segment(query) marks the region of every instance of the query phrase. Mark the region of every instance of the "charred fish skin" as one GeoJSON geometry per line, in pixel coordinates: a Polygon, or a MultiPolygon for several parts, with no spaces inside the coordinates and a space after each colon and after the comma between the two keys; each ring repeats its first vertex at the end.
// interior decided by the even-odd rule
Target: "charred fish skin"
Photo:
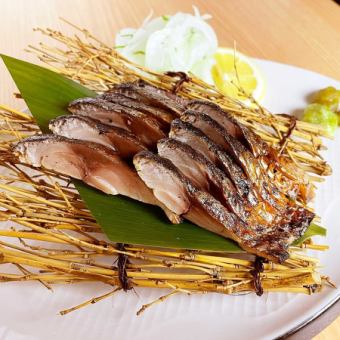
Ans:
{"type": "Polygon", "coordinates": [[[136,110],[106,101],[100,98],[82,98],[74,101],[69,104],[68,108],[71,113],[96,119],[105,124],[111,125],[125,129],[136,135],[146,146],[151,148],[154,147],[158,140],[167,136],[162,129],[160,123],[155,119],[143,113],[136,110]]]}
{"type": "Polygon", "coordinates": [[[188,103],[187,108],[206,114],[215,120],[225,128],[228,133],[237,139],[248,148],[256,158],[259,158],[261,164],[262,162],[265,169],[272,172],[273,177],[275,177],[275,173],[281,177],[277,182],[280,187],[285,190],[291,199],[295,200],[298,195],[302,202],[307,203],[313,196],[313,190],[304,177],[306,176],[295,165],[295,164],[286,160],[281,156],[279,156],[278,152],[267,144],[262,138],[236,119],[228,112],[224,110],[215,103],[199,100],[194,100],[188,103]],[[289,172],[285,168],[289,168],[289,172]]]}
{"type": "Polygon", "coordinates": [[[149,151],[142,151],[134,156],[133,162],[138,174],[147,186],[152,190],[155,197],[159,200],[170,210],[180,216],[184,214],[189,210],[191,204],[186,189],[189,184],[186,178],[178,170],[173,164],[172,162],[157,155],[149,151]]]}
{"type": "Polygon", "coordinates": [[[231,158],[225,151],[216,144],[200,130],[196,128],[189,123],[187,123],[179,119],[176,119],[172,122],[169,137],[176,139],[191,146],[208,158],[211,162],[223,170],[226,174],[232,180],[240,195],[252,205],[258,205],[258,199],[251,182],[246,176],[243,171],[231,158]]]}
{"type": "Polygon", "coordinates": [[[239,164],[248,175],[248,177],[252,178],[253,180],[257,180],[256,168],[258,165],[256,160],[245,147],[229,134],[227,132],[224,128],[213,119],[206,114],[194,111],[188,110],[181,117],[182,120],[191,124],[195,127],[199,129],[204,133],[218,145],[219,145],[225,150],[233,157],[234,161],[239,163],[239,164]]]}
{"type": "MultiPolygon", "coordinates": [[[[110,113],[125,115],[131,120],[132,118],[137,119],[142,122],[143,121],[147,121],[148,123],[156,128],[160,129],[161,125],[158,120],[153,118],[139,110],[116,103],[105,100],[99,97],[94,98],[81,98],[74,101],[69,104],[68,108],[70,112],[74,114],[78,114],[88,116],[92,118],[100,120],[98,117],[99,113],[104,115],[110,113]]],[[[107,115],[107,123],[116,124],[116,121],[110,120],[110,115],[107,115]]],[[[121,127],[126,128],[126,124],[121,127]]],[[[127,125],[131,125],[131,121],[127,125]]]]}
{"type": "Polygon", "coordinates": [[[213,147],[216,146],[202,131],[196,128],[192,125],[178,118],[172,121],[170,130],[169,134],[169,138],[173,138],[189,145],[194,148],[197,147],[200,152],[208,159],[213,163],[217,163],[217,157],[214,151],[213,147]]]}
{"type": "Polygon", "coordinates": [[[121,128],[104,124],[89,117],[76,115],[67,115],[63,116],[60,116],[50,121],[49,128],[54,134],[69,138],[95,142],[106,146],[118,152],[122,158],[130,158],[140,151],[145,150],[146,148],[141,141],[130,132],[121,128]]]}
{"type": "Polygon", "coordinates": [[[194,127],[199,130],[209,138],[225,152],[232,157],[233,161],[241,167],[246,175],[251,181],[254,184],[256,184],[259,175],[257,170],[258,166],[256,161],[244,147],[229,135],[225,132],[224,128],[220,125],[214,120],[208,116],[202,113],[190,110],[188,110],[182,115],[181,120],[192,125],[194,127]]]}
{"type": "Polygon", "coordinates": [[[169,136],[173,138],[189,145],[196,150],[207,157],[210,161],[221,169],[232,181],[240,196],[255,210],[251,213],[254,218],[258,214],[258,223],[266,224],[271,223],[276,220],[277,210],[257,193],[257,189],[247,177],[243,171],[231,158],[225,151],[212,141],[200,130],[194,127],[189,123],[177,119],[173,121],[169,136]]]}
{"type": "Polygon", "coordinates": [[[169,107],[173,109],[177,109],[179,113],[184,111],[185,109],[186,104],[188,103],[188,99],[185,98],[177,95],[176,94],[166,90],[156,87],[149,83],[144,80],[138,80],[137,83],[139,88],[143,88],[145,95],[149,95],[152,99],[157,97],[160,100],[165,99],[170,100],[165,104],[170,106],[169,107]]]}
{"type": "Polygon", "coordinates": [[[218,224],[215,223],[211,224],[202,222],[204,217],[194,218],[190,214],[190,210],[184,217],[200,226],[223,236],[234,240],[245,250],[250,253],[257,255],[278,263],[282,263],[289,258],[288,248],[293,242],[302,236],[314,217],[314,214],[302,208],[294,212],[294,223],[290,223],[280,226],[274,226],[270,228],[256,224],[251,225],[239,219],[235,214],[227,212],[220,202],[215,199],[209,194],[192,187],[188,189],[191,194],[191,200],[194,202],[199,202],[200,207],[204,206],[205,210],[214,221],[218,221],[218,224]]]}
{"type": "Polygon", "coordinates": [[[110,89],[110,92],[117,92],[134,99],[138,99],[143,101],[149,105],[162,108],[170,112],[177,117],[180,116],[185,109],[185,107],[187,100],[183,98],[173,94],[171,92],[163,90],[141,80],[137,81],[138,82],[120,84],[110,89]]]}
{"type": "Polygon", "coordinates": [[[260,164],[275,178],[276,174],[280,177],[276,182],[280,189],[284,190],[290,198],[295,200],[299,194],[299,196],[303,202],[307,202],[307,196],[303,195],[305,191],[310,191],[311,189],[306,183],[304,177],[299,168],[296,167],[294,163],[285,161],[283,157],[279,156],[278,152],[270,146],[255,133],[246,126],[239,122],[228,113],[220,108],[215,104],[211,103],[220,114],[227,118],[237,126],[240,132],[236,137],[239,141],[247,146],[254,156],[259,159],[260,164]],[[292,167],[295,169],[289,173],[284,169],[287,166],[292,167]],[[300,181],[300,185],[295,181],[300,181]]]}
{"type": "Polygon", "coordinates": [[[159,141],[157,146],[159,155],[172,161],[176,166],[188,179],[192,183],[199,189],[210,193],[213,197],[219,201],[232,212],[238,216],[241,220],[253,225],[262,225],[267,227],[275,222],[275,211],[263,202],[253,205],[246,199],[242,198],[233,183],[228,176],[200,153],[188,145],[175,139],[168,138],[159,141]]]}
{"type": "MultiPolygon", "coordinates": [[[[300,214],[296,222],[293,221],[293,214],[298,208],[296,202],[290,201],[275,185],[271,180],[259,167],[256,160],[253,156],[243,145],[230,135],[215,121],[209,117],[203,114],[190,111],[186,111],[186,113],[180,118],[189,122],[198,128],[202,128],[206,134],[217,142],[223,137],[223,142],[220,144],[225,147],[226,151],[230,153],[234,160],[239,160],[240,164],[251,180],[253,184],[257,187],[260,194],[265,201],[275,209],[271,213],[277,210],[277,218],[273,221],[274,225],[278,225],[282,223],[282,219],[286,220],[290,219],[287,223],[291,225],[295,224],[299,226],[303,224],[305,220],[304,216],[300,214]]],[[[267,210],[270,214],[270,210],[266,209],[267,210]]]]}
{"type": "Polygon", "coordinates": [[[224,149],[243,170],[251,181],[258,189],[260,195],[274,207],[277,209],[282,210],[287,205],[288,201],[287,197],[272,183],[268,179],[266,175],[259,165],[257,159],[237,140],[226,132],[225,129],[214,120],[205,114],[192,111],[186,111],[181,118],[183,120],[190,123],[201,130],[216,143],[223,147],[224,149]]]}
{"type": "Polygon", "coordinates": [[[269,147],[267,143],[262,140],[259,136],[250,130],[244,125],[232,117],[230,113],[224,110],[216,104],[211,102],[200,100],[194,100],[187,103],[187,108],[191,110],[206,114],[223,126],[229,134],[237,139],[242,143],[246,144],[253,153],[254,157],[258,157],[269,154],[269,147]]]}
{"type": "Polygon", "coordinates": [[[200,215],[200,219],[194,218],[190,212],[185,215],[186,218],[200,226],[200,221],[204,221],[203,227],[224,237],[229,238],[237,242],[243,249],[252,254],[263,257],[274,262],[282,263],[289,258],[289,254],[288,250],[289,244],[287,238],[282,239],[282,235],[272,234],[269,232],[264,232],[265,229],[258,227],[251,227],[237,218],[236,216],[226,211],[219,202],[213,199],[210,195],[205,192],[199,191],[192,192],[192,198],[194,202],[198,202],[199,206],[204,207],[208,215],[213,220],[213,224],[206,223],[200,215]]]}
{"type": "MultiPolygon", "coordinates": [[[[109,111],[115,111],[115,105],[101,98],[86,97],[84,98],[80,98],[73,101],[68,104],[68,109],[72,114],[83,115],[96,119],[99,115],[103,115],[103,116],[107,115],[109,111]]],[[[123,118],[117,115],[117,119],[113,122],[111,117],[106,119],[108,123],[114,123],[119,127],[124,128],[126,124],[123,118]]]]}
{"type": "Polygon", "coordinates": [[[110,92],[106,92],[98,97],[108,101],[114,103],[134,109],[143,112],[143,113],[151,115],[161,123],[164,129],[168,128],[171,121],[175,118],[173,114],[168,110],[158,107],[156,107],[143,103],[143,98],[133,98],[126,96],[121,93],[112,91],[110,92]]]}
{"type": "Polygon", "coordinates": [[[247,220],[250,208],[244,200],[239,195],[229,178],[225,176],[223,172],[201,154],[193,149],[191,146],[174,139],[168,138],[159,141],[157,145],[158,153],[161,157],[169,159],[180,171],[196,187],[211,194],[225,206],[243,220],[247,220]]]}
{"type": "Polygon", "coordinates": [[[286,230],[277,228],[272,230],[259,226],[251,226],[241,220],[234,214],[230,212],[217,200],[208,193],[197,188],[181,173],[171,161],[148,151],[142,151],[134,157],[134,163],[139,174],[149,188],[152,189],[158,199],[162,201],[167,208],[178,214],[182,215],[187,219],[199,226],[225,237],[230,238],[238,242],[241,247],[249,252],[280,263],[287,259],[289,255],[287,249],[290,243],[295,238],[290,233],[287,238],[286,230]],[[178,194],[174,195],[176,202],[171,196],[170,198],[166,195],[157,195],[156,191],[167,192],[174,190],[167,190],[167,182],[170,178],[178,194]]]}
{"type": "Polygon", "coordinates": [[[314,218],[315,214],[301,207],[292,213],[292,216],[289,222],[273,229],[270,233],[262,235],[259,239],[253,240],[248,244],[252,247],[255,247],[260,252],[265,251],[269,246],[271,249],[271,254],[276,258],[277,262],[282,263],[289,258],[289,254],[288,249],[291,244],[302,236],[306,231],[308,227],[314,218]]]}
{"type": "MultiPolygon", "coordinates": [[[[177,213],[185,216],[192,220],[192,212],[189,211],[194,207],[196,202],[200,202],[207,205],[208,196],[211,200],[209,203],[213,202],[217,204],[220,209],[215,209],[216,215],[222,215],[225,211],[225,221],[235,221],[237,220],[236,216],[227,212],[222,205],[206,192],[202,192],[195,187],[178,169],[169,159],[167,159],[148,151],[142,151],[134,157],[134,163],[138,173],[145,182],[148,187],[154,191],[156,197],[157,197],[171,210],[177,213]],[[170,178],[178,189],[179,194],[175,195],[179,203],[175,202],[175,204],[171,198],[168,202],[168,196],[161,196],[157,194],[157,190],[168,191],[165,179],[166,177],[170,178]],[[150,171],[152,167],[158,170],[156,172],[150,171]],[[192,202],[192,197],[196,196],[194,202],[192,202]],[[160,178],[161,173],[165,178],[160,178]],[[205,201],[201,198],[205,196],[205,201]]],[[[218,225],[218,229],[219,234],[223,233],[224,227],[219,226],[219,222],[213,222],[218,225]]],[[[196,221],[200,226],[200,220],[196,221]]],[[[203,228],[207,228],[206,224],[203,228]]],[[[217,230],[210,230],[215,232],[217,230]]],[[[232,228],[237,228],[233,226],[232,228]]]]}
{"type": "Polygon", "coordinates": [[[206,173],[209,171],[202,162],[199,161],[200,157],[191,150],[189,146],[185,145],[185,144],[170,138],[166,138],[158,141],[157,146],[158,154],[165,159],[169,159],[173,164],[176,164],[176,168],[197,187],[201,187],[208,191],[211,189],[211,184],[209,181],[209,175],[206,173]]]}

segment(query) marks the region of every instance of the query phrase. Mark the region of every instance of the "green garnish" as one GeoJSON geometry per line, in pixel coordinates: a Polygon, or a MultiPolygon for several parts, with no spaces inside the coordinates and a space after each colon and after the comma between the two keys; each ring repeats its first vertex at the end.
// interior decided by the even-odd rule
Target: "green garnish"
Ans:
{"type": "Polygon", "coordinates": [[[303,121],[305,121],[311,123],[320,125],[326,129],[329,133],[333,135],[338,125],[338,115],[328,108],[327,106],[315,103],[308,105],[304,111],[303,117],[303,121]]]}
{"type": "Polygon", "coordinates": [[[340,111],[340,91],[333,87],[328,87],[319,91],[316,95],[313,102],[327,106],[329,109],[335,112],[340,111]]]}
{"type": "Polygon", "coordinates": [[[300,245],[301,244],[308,239],[309,239],[314,236],[324,236],[324,238],[327,234],[327,230],[323,227],[313,223],[311,223],[309,227],[302,237],[301,237],[292,244],[296,245],[300,245]]]}

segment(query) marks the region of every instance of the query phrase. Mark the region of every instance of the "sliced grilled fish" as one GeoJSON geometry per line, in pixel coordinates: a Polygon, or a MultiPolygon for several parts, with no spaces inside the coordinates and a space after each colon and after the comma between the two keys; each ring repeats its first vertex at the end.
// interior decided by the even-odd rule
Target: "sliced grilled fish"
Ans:
{"type": "Polygon", "coordinates": [[[276,209],[269,203],[261,197],[256,186],[249,180],[243,171],[229,156],[225,151],[216,144],[201,131],[190,124],[177,119],[172,122],[169,136],[189,145],[197,151],[205,155],[212,162],[222,170],[232,181],[241,197],[247,201],[253,208],[252,215],[261,218],[261,223],[266,224],[271,224],[278,218],[276,209]]]}
{"type": "Polygon", "coordinates": [[[207,115],[224,127],[229,134],[237,139],[241,142],[247,145],[252,152],[255,157],[269,154],[269,148],[268,144],[264,141],[257,135],[249,129],[244,125],[240,123],[227,112],[220,107],[216,104],[210,102],[199,100],[193,100],[187,104],[187,108],[207,115]]]}
{"type": "Polygon", "coordinates": [[[237,164],[241,166],[243,170],[254,185],[256,185],[261,196],[273,206],[281,211],[286,207],[289,202],[286,196],[272,183],[268,179],[257,160],[240,142],[226,132],[225,129],[214,120],[205,114],[193,111],[187,110],[181,117],[182,120],[191,124],[203,132],[217,144],[221,146],[233,159],[237,164]]]}
{"type": "Polygon", "coordinates": [[[135,99],[124,95],[124,94],[117,92],[111,91],[103,94],[99,96],[101,98],[105,100],[137,110],[152,116],[157,119],[162,123],[162,127],[168,128],[169,124],[175,117],[169,110],[159,107],[155,107],[151,105],[148,105],[143,102],[143,97],[136,94],[136,98],[135,99]]]}
{"type": "Polygon", "coordinates": [[[251,205],[255,205],[258,203],[257,194],[254,192],[252,183],[246,176],[243,171],[231,158],[224,150],[215,143],[200,130],[194,127],[194,126],[179,119],[175,119],[172,123],[169,135],[172,138],[187,144],[202,154],[217,166],[221,168],[229,177],[233,182],[239,193],[244,198],[246,198],[251,205]]]}
{"type": "Polygon", "coordinates": [[[64,115],[50,121],[49,125],[49,129],[55,134],[69,138],[99,143],[113,149],[113,150],[117,151],[122,158],[130,158],[140,151],[147,149],[135,135],[125,129],[100,123],[100,122],[89,117],[77,115],[64,115]]]}
{"type": "Polygon", "coordinates": [[[167,210],[154,196],[151,191],[144,183],[137,174],[135,170],[131,169],[119,156],[117,152],[112,149],[97,143],[72,139],[55,135],[37,135],[22,140],[14,146],[14,152],[22,163],[31,165],[35,167],[42,167],[83,181],[89,185],[96,188],[105,193],[114,195],[121,194],[145,203],[157,205],[164,209],[171,221],[178,223],[180,219],[177,215],[167,210]]]}
{"type": "Polygon", "coordinates": [[[238,121],[216,104],[210,102],[198,100],[194,100],[188,103],[187,107],[192,110],[206,114],[223,126],[227,132],[248,148],[256,158],[259,158],[260,163],[276,182],[278,186],[288,194],[291,199],[295,199],[299,195],[303,202],[308,202],[313,196],[313,188],[308,183],[303,172],[292,162],[278,155],[277,151],[271,147],[259,136],[243,124],[238,121]]]}
{"type": "Polygon", "coordinates": [[[163,138],[166,136],[157,120],[143,113],[121,105],[112,103],[99,98],[81,98],[83,99],[78,99],[70,103],[68,107],[69,111],[75,114],[89,117],[100,121],[105,124],[111,125],[122,128],[131,132],[137,136],[147,147],[154,147],[159,139],[163,138]]]}
{"type": "MultiPolygon", "coordinates": [[[[278,227],[268,228],[263,228],[262,226],[250,225],[242,221],[234,214],[230,212],[217,200],[209,194],[196,188],[176,167],[170,160],[163,158],[148,151],[143,151],[134,156],[134,163],[138,173],[148,187],[152,189],[156,197],[169,209],[177,214],[181,214],[190,221],[202,227],[225,237],[235,240],[244,249],[249,252],[277,262],[284,262],[289,256],[287,249],[290,244],[305,231],[312,216],[304,216],[303,224],[300,217],[297,224],[289,224],[278,227]]],[[[297,213],[306,214],[303,209],[297,213]]]]}
{"type": "Polygon", "coordinates": [[[266,203],[271,205],[277,211],[276,218],[272,225],[285,225],[290,226],[287,228],[306,225],[306,220],[310,222],[309,217],[314,215],[307,210],[298,206],[295,202],[288,199],[284,193],[280,191],[272,180],[265,172],[258,163],[257,159],[238,141],[226,132],[225,129],[214,120],[205,114],[188,111],[180,118],[199,128],[213,140],[220,143],[224,148],[243,169],[252,182],[257,188],[259,193],[266,203]],[[300,215],[300,209],[302,209],[302,213],[300,215]]]}
{"type": "Polygon", "coordinates": [[[181,115],[184,111],[187,100],[172,93],[159,88],[153,86],[149,84],[144,81],[139,81],[132,83],[125,83],[114,86],[109,92],[113,92],[122,94],[128,97],[133,99],[138,100],[148,105],[155,107],[159,107],[169,111],[171,113],[176,116],[181,115]]]}
{"type": "Polygon", "coordinates": [[[188,145],[177,140],[168,138],[160,140],[157,145],[159,155],[172,161],[181,172],[183,174],[198,188],[211,194],[230,210],[233,212],[243,220],[246,222],[250,214],[250,206],[247,207],[247,202],[242,199],[230,179],[218,168],[201,154],[188,145]]]}

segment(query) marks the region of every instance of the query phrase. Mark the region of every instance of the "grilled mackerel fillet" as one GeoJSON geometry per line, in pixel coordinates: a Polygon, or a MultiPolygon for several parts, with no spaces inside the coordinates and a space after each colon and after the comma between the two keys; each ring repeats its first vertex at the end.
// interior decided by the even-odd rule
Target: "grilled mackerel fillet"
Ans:
{"type": "Polygon", "coordinates": [[[137,174],[135,170],[130,168],[120,157],[118,153],[112,149],[100,144],[92,142],[73,139],[55,135],[37,135],[25,139],[17,143],[13,148],[14,153],[16,154],[21,162],[36,167],[42,167],[83,181],[87,184],[105,193],[115,195],[120,194],[137,200],[146,203],[160,206],[166,213],[170,220],[174,223],[179,223],[180,219],[177,215],[168,210],[162,203],[158,201],[137,174]]]}
{"type": "Polygon", "coordinates": [[[206,101],[184,99],[171,92],[156,87],[143,81],[114,85],[109,91],[94,98],[81,98],[70,103],[68,108],[72,115],[59,117],[50,122],[50,129],[56,135],[46,135],[27,138],[17,144],[13,149],[22,162],[37,167],[41,166],[81,180],[105,193],[125,195],[143,202],[160,206],[174,224],[185,218],[206,229],[234,240],[246,251],[277,262],[283,262],[288,256],[288,246],[301,236],[314,218],[314,214],[300,204],[310,200],[312,190],[301,171],[290,161],[268,145],[256,134],[217,105],[206,101]]]}
{"type": "MultiPolygon", "coordinates": [[[[260,225],[251,225],[244,222],[207,192],[199,189],[188,180],[169,159],[164,158],[154,154],[149,151],[143,151],[134,156],[134,163],[139,175],[150,189],[152,189],[155,197],[163,203],[168,209],[198,225],[222,236],[233,239],[244,249],[249,252],[266,258],[276,262],[282,263],[289,257],[288,250],[288,246],[305,231],[311,220],[306,218],[305,223],[300,223],[283,225],[279,228],[264,227],[260,225]]],[[[299,212],[303,214],[304,210],[299,212]]]]}

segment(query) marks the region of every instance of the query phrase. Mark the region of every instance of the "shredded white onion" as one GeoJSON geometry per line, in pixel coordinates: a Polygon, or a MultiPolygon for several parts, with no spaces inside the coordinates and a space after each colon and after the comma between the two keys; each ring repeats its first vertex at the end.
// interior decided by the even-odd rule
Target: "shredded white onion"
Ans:
{"type": "Polygon", "coordinates": [[[206,21],[211,17],[206,14],[201,16],[197,8],[194,6],[194,15],[179,12],[172,16],[164,16],[152,19],[148,17],[139,29],[127,28],[123,29],[117,34],[115,43],[117,50],[130,60],[136,63],[158,72],[177,71],[190,72],[209,83],[213,83],[210,70],[213,63],[213,55],[216,51],[218,46],[216,34],[210,25],[206,21]]]}

